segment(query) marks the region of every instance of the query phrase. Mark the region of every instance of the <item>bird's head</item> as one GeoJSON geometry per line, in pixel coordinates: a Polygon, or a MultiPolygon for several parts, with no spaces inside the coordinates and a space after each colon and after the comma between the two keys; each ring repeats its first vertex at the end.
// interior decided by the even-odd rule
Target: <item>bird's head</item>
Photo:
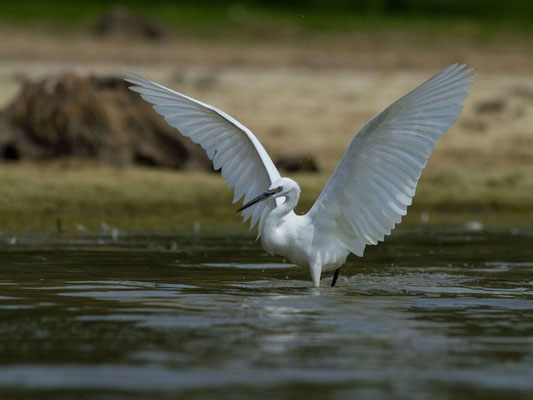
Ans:
{"type": "Polygon", "coordinates": [[[277,180],[269,187],[269,191],[273,193],[271,198],[282,197],[286,197],[290,194],[297,194],[299,195],[301,191],[299,186],[297,182],[289,178],[285,177],[282,177],[277,180]]]}
{"type": "Polygon", "coordinates": [[[270,198],[271,199],[279,197],[294,197],[299,198],[300,193],[301,191],[299,185],[293,179],[282,177],[273,182],[269,189],[250,201],[243,205],[237,212],[243,211],[245,209],[257,203],[265,200],[270,198]]]}

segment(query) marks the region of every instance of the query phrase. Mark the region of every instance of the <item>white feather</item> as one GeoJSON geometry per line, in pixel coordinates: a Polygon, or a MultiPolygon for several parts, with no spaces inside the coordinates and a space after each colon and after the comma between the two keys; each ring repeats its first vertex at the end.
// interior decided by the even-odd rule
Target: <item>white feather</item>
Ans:
{"type": "MultiPolygon", "coordinates": [[[[248,198],[259,194],[268,189],[271,184],[281,177],[266,151],[252,132],[223,111],[165,87],[135,74],[129,73],[130,77],[127,81],[133,84],[130,88],[134,91],[140,93],[143,99],[153,104],[156,112],[163,116],[169,125],[178,129],[181,134],[189,137],[204,148],[209,158],[213,160],[215,170],[222,169],[222,175],[227,181],[230,188],[235,186],[235,196],[238,200],[244,195],[248,198]]],[[[253,206],[251,210],[244,210],[243,215],[246,221],[253,214],[252,227],[256,224],[259,217],[265,218],[276,205],[275,201],[266,201],[253,206]]]]}
{"type": "Polygon", "coordinates": [[[412,200],[418,180],[434,146],[434,141],[454,123],[462,108],[460,104],[466,97],[474,75],[470,74],[471,70],[455,64],[449,67],[388,107],[365,124],[361,130],[356,134],[332,176],[308,214],[317,227],[323,226],[320,221],[326,219],[334,219],[339,225],[348,226],[348,230],[322,231],[321,235],[335,235],[350,250],[362,256],[361,241],[365,244],[375,244],[389,234],[394,225],[400,222],[412,200]],[[381,199],[382,206],[376,206],[376,199],[381,199]]]}

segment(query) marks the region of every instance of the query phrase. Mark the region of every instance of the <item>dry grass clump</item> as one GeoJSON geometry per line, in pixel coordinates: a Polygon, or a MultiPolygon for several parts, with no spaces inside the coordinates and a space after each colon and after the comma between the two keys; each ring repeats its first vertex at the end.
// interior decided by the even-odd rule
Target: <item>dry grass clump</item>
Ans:
{"type": "Polygon", "coordinates": [[[107,164],[117,165],[142,164],[172,168],[198,167],[206,168],[210,165],[202,150],[165,123],[138,95],[128,90],[127,83],[120,78],[85,76],[68,73],[49,77],[34,82],[29,81],[24,84],[19,94],[5,109],[0,116],[4,121],[0,136],[0,157],[15,159],[47,159],[67,156],[94,159],[107,164]]]}

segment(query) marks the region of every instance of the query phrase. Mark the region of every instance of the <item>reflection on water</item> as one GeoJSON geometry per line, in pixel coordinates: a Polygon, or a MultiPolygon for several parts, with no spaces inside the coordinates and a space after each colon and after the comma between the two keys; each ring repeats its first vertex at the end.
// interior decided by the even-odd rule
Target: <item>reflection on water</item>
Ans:
{"type": "Polygon", "coordinates": [[[16,246],[7,241],[0,245],[0,393],[2,398],[140,398],[284,398],[295,397],[349,399],[428,398],[529,398],[533,390],[533,232],[466,232],[434,228],[430,231],[402,230],[381,246],[368,249],[365,259],[350,258],[335,289],[327,286],[331,277],[323,278],[323,288],[312,289],[307,273],[266,254],[248,237],[137,237],[108,242],[104,239],[18,238],[16,246]]]}

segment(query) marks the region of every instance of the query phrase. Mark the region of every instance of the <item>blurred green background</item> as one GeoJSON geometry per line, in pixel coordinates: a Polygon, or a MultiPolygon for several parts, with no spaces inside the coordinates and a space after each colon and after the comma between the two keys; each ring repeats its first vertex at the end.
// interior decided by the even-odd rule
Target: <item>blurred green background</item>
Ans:
{"type": "MultiPolygon", "coordinates": [[[[0,2],[0,17],[6,21],[27,24],[35,23],[76,25],[87,22],[116,6],[126,7],[137,13],[158,19],[188,33],[206,37],[239,33],[241,25],[252,25],[258,21],[274,23],[301,32],[340,32],[357,29],[409,29],[418,28],[435,29],[435,24],[442,29],[460,29],[466,26],[480,34],[491,35],[504,31],[519,32],[529,31],[533,26],[533,2],[526,0],[499,1],[495,0],[435,0],[431,1],[417,0],[376,0],[354,1],[343,0],[315,1],[236,1],[172,1],[168,0],[142,1],[101,1],[74,2],[62,0],[42,1],[21,0],[16,2],[0,2]]],[[[272,33],[276,36],[275,28],[272,33]]]]}

